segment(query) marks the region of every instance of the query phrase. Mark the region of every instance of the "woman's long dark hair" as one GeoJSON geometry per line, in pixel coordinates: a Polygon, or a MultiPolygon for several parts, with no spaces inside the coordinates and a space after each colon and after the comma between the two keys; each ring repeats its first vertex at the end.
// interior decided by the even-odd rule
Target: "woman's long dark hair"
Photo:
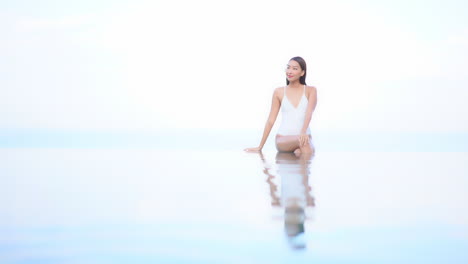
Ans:
{"type": "MultiPolygon", "coordinates": [[[[306,81],[307,68],[305,60],[301,57],[297,56],[290,59],[290,61],[293,60],[299,63],[299,64],[301,68],[304,72],[304,75],[300,77],[299,81],[300,81],[301,84],[306,85],[306,81]]],[[[286,77],[286,81],[287,85],[289,85],[289,81],[286,77]]]]}

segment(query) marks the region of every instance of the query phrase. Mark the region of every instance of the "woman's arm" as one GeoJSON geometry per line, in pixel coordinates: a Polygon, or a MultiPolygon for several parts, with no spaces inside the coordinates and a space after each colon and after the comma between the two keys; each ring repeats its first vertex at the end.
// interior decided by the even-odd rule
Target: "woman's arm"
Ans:
{"type": "Polygon", "coordinates": [[[317,93],[316,88],[312,86],[310,90],[308,98],[308,102],[304,123],[302,129],[301,128],[300,145],[302,146],[307,143],[308,137],[306,134],[308,128],[312,117],[313,112],[315,109],[317,102],[317,93]]]}
{"type": "Polygon", "coordinates": [[[279,89],[275,89],[274,94],[273,92],[271,107],[269,116],[265,125],[263,135],[260,143],[258,147],[254,148],[248,148],[244,150],[246,151],[261,151],[269,135],[278,115],[281,103],[279,97],[278,93],[279,89]]]}

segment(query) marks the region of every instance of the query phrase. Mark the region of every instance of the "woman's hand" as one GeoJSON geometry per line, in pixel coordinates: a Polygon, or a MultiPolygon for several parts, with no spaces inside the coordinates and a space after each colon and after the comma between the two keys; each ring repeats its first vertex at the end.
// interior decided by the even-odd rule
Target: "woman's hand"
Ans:
{"type": "Polygon", "coordinates": [[[309,139],[309,135],[305,134],[301,134],[299,137],[299,143],[300,147],[302,147],[306,145],[307,143],[308,145],[309,139]]]}
{"type": "Polygon", "coordinates": [[[244,151],[249,152],[261,152],[262,148],[263,147],[256,147],[252,148],[248,148],[244,149],[244,151]]]}

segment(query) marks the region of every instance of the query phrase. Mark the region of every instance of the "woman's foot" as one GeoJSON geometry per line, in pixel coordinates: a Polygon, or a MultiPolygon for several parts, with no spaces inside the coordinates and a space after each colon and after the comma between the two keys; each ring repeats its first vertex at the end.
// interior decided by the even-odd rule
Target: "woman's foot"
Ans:
{"type": "Polygon", "coordinates": [[[297,156],[301,154],[301,149],[300,148],[296,148],[298,149],[294,150],[294,154],[297,156]]]}

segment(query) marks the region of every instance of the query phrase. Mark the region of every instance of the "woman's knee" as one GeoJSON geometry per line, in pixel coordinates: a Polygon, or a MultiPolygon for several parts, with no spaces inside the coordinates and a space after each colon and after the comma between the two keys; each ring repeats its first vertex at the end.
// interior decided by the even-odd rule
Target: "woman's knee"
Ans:
{"type": "Polygon", "coordinates": [[[302,153],[314,153],[314,148],[312,144],[310,143],[312,142],[308,142],[308,143],[301,147],[300,149],[302,153]]]}

